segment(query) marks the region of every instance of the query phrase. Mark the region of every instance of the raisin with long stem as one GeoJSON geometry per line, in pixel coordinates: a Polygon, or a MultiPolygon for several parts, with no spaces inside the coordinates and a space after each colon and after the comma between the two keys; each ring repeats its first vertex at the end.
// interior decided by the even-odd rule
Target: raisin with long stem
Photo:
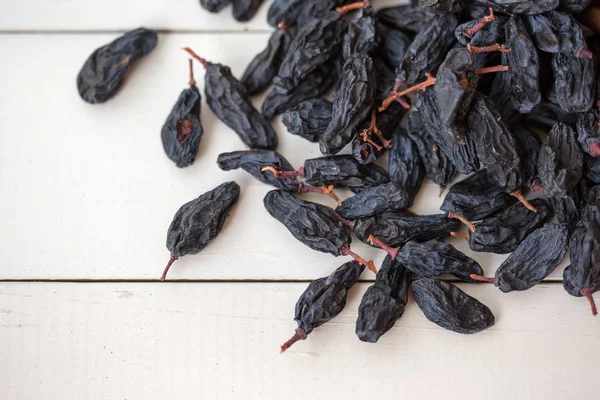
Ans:
{"type": "Polygon", "coordinates": [[[233,76],[230,69],[226,66],[219,64],[214,64],[202,58],[189,48],[183,48],[186,52],[203,65],[206,70],[205,81],[205,93],[208,106],[219,119],[236,132],[242,141],[250,148],[271,149],[276,148],[278,142],[277,137],[269,122],[254,108],[243,84],[233,76]]]}

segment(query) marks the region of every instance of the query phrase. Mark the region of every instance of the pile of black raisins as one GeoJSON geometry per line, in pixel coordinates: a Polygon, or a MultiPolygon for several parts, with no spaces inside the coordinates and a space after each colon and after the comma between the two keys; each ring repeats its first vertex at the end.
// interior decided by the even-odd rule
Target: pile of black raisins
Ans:
{"type": "MultiPolygon", "coordinates": [[[[295,306],[296,334],[282,346],[282,352],[343,311],[348,293],[366,267],[377,274],[375,283],[367,289],[359,306],[356,333],[361,341],[376,342],[404,314],[410,288],[415,301],[428,319],[442,327],[458,333],[476,333],[494,325],[494,316],[488,307],[439,276],[449,274],[464,282],[491,282],[503,292],[528,290],[552,273],[569,251],[571,264],[564,271],[563,286],[570,295],[587,298],[596,315],[592,294],[600,288],[600,79],[598,60],[600,36],[583,24],[590,0],[421,0],[374,11],[371,1],[317,0],[273,0],[268,11],[268,21],[274,28],[265,49],[254,58],[239,80],[227,66],[205,60],[188,48],[184,49],[205,68],[205,97],[211,111],[237,134],[248,149],[218,155],[218,166],[224,170],[242,169],[274,188],[263,198],[266,211],[284,225],[294,237],[315,251],[355,258],[310,284],[295,306]],[[289,132],[317,144],[324,157],[309,159],[296,169],[276,150],[278,139],[270,121],[279,114],[289,132]],[[446,192],[439,215],[415,215],[410,210],[426,176],[446,192]],[[451,236],[463,237],[473,251],[510,254],[492,277],[485,277],[481,265],[443,240],[451,236]],[[351,250],[352,236],[389,253],[379,270],[351,250]],[[335,209],[299,198],[298,193],[323,193],[339,202],[335,209]],[[253,107],[250,96],[268,91],[260,111],[253,107]],[[345,187],[356,194],[341,202],[332,189],[345,187]],[[387,169],[373,163],[387,151],[390,161],[387,169]],[[531,190],[541,192],[534,201],[524,198],[531,190]],[[469,175],[455,184],[458,174],[469,175]],[[332,101],[323,97],[333,89],[332,101]]],[[[241,190],[235,182],[227,182],[180,207],[168,229],[167,246],[172,255],[161,279],[179,256],[198,253],[219,233],[241,190]]],[[[130,67],[158,44],[156,32],[141,27],[92,52],[77,78],[78,92],[87,103],[101,103],[116,95],[130,67]]],[[[189,80],[160,131],[165,152],[178,168],[193,164],[203,132],[200,116],[201,95],[195,83],[191,59],[189,80]]],[[[219,12],[231,4],[235,20],[246,21],[253,17],[263,0],[199,0],[209,12],[219,12]]]]}

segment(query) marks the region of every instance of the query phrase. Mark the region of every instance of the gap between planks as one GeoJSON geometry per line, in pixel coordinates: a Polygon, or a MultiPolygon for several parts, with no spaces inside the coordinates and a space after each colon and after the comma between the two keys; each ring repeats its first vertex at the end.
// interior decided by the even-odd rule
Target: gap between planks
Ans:
{"type": "MultiPolygon", "coordinates": [[[[0,35],[95,35],[118,34],[123,34],[130,30],[124,29],[87,30],[52,30],[46,29],[12,30],[0,30],[0,35]]],[[[153,30],[160,34],[213,34],[218,35],[241,34],[262,34],[271,33],[274,28],[272,29],[241,29],[235,30],[231,29],[223,30],[182,29],[155,29],[153,30]]]]}
{"type": "MultiPolygon", "coordinates": [[[[282,283],[309,283],[314,280],[308,279],[221,279],[176,279],[161,281],[158,279],[0,279],[0,283],[75,283],[159,283],[163,284],[172,283],[271,283],[275,284],[282,283]]],[[[555,285],[562,284],[561,280],[552,279],[554,280],[541,281],[538,285],[547,284],[555,285]]],[[[443,279],[446,281],[454,283],[474,284],[456,279],[443,279]]],[[[375,279],[361,279],[356,283],[373,283],[375,279]]]]}

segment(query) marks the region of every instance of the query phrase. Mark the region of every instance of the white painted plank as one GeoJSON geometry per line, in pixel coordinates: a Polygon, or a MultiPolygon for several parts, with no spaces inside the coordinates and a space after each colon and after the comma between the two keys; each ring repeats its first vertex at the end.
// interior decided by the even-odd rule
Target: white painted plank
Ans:
{"type": "MultiPolygon", "coordinates": [[[[100,1],[78,0],[43,1],[36,0],[0,1],[0,31],[28,31],[45,30],[76,31],[128,30],[143,26],[150,28],[163,30],[226,31],[273,30],[266,22],[267,11],[271,1],[266,0],[255,17],[244,24],[234,20],[230,7],[217,14],[212,14],[201,8],[198,0],[110,0],[100,1]]],[[[407,3],[405,0],[375,0],[375,7],[407,3]]]]}
{"type": "Polygon", "coordinates": [[[1,362],[0,385],[5,400],[80,399],[115,399],[142,400],[171,398],[182,399],[343,399],[389,399],[399,397],[410,399],[565,399],[592,398],[600,389],[594,362],[600,357],[600,319],[592,317],[585,301],[568,296],[558,284],[541,285],[527,292],[503,294],[488,285],[460,285],[464,290],[489,305],[496,316],[496,325],[490,330],[474,335],[461,335],[446,331],[427,321],[412,300],[405,314],[377,344],[361,343],[354,334],[356,310],[367,284],[360,284],[351,290],[347,306],[340,316],[314,331],[306,341],[298,343],[283,355],[278,354],[279,346],[294,331],[293,306],[306,284],[13,284],[0,285],[0,358],[1,362]]]}
{"type": "MultiPolygon", "coordinates": [[[[0,96],[0,181],[3,185],[0,200],[0,279],[157,279],[169,257],[165,245],[165,235],[173,215],[180,205],[227,180],[236,180],[242,187],[241,198],[220,236],[201,253],[180,259],[169,274],[172,279],[311,279],[328,274],[345,260],[312,251],[294,239],[280,223],[270,217],[261,204],[264,194],[271,189],[243,172],[222,172],[215,164],[218,153],[243,149],[242,141],[204,106],[201,116],[205,131],[196,163],[185,169],[177,169],[163,153],[159,132],[169,110],[187,80],[187,58],[180,48],[187,44],[209,59],[230,65],[238,77],[257,50],[264,44],[267,34],[251,35],[162,35],[157,50],[140,63],[117,96],[103,105],[89,106],[79,98],[75,86],[75,76],[90,50],[111,39],[105,35],[52,35],[0,36],[0,49],[4,62],[0,64],[0,76],[11,77],[4,82],[4,96],[0,96]]],[[[279,151],[298,167],[304,159],[319,156],[318,146],[286,132],[284,127],[277,121],[280,140],[279,151]]],[[[436,186],[428,181],[417,200],[413,211],[421,214],[438,212],[441,201],[436,186]]],[[[474,254],[487,273],[492,273],[505,256],[474,254]]],[[[356,252],[379,263],[383,258],[382,252],[356,241],[356,252]]],[[[203,90],[203,70],[196,68],[199,85],[203,90]]],[[[464,241],[454,240],[460,248],[470,254],[464,241]]],[[[321,195],[312,198],[332,203],[321,195]]]]}

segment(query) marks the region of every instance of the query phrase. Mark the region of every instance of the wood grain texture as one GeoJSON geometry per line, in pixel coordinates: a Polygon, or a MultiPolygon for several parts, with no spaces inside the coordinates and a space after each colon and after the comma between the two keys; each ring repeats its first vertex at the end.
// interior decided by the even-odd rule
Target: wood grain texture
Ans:
{"type": "MultiPolygon", "coordinates": [[[[20,0],[15,2],[6,1],[0,2],[0,31],[82,31],[86,32],[97,31],[124,31],[143,26],[149,28],[169,31],[228,32],[257,31],[268,31],[272,29],[266,22],[267,13],[271,0],[265,0],[257,14],[252,20],[245,23],[234,21],[230,7],[217,14],[212,14],[200,7],[199,0],[107,0],[103,1],[73,0],[46,1],[32,0],[20,0]]],[[[375,0],[375,7],[379,8],[390,5],[407,3],[407,0],[375,0]]]]}
{"type": "MultiPolygon", "coordinates": [[[[293,238],[287,230],[264,210],[262,199],[270,189],[242,171],[223,172],[216,165],[217,154],[245,148],[238,136],[217,119],[204,103],[201,118],[205,131],[195,165],[179,170],[164,154],[160,140],[160,130],[169,111],[188,79],[186,54],[179,48],[189,45],[208,59],[228,65],[238,77],[256,52],[265,42],[268,35],[188,35],[161,34],[157,49],[137,65],[116,97],[101,105],[88,105],[80,99],[75,87],[75,76],[91,50],[111,40],[114,35],[31,35],[2,37],[0,51],[5,62],[0,63],[0,76],[10,76],[3,89],[11,96],[0,96],[0,181],[3,185],[0,200],[0,254],[0,279],[158,279],[169,257],[165,246],[166,232],[173,215],[182,204],[227,180],[236,180],[242,187],[241,197],[220,235],[201,254],[182,257],[169,272],[172,279],[312,279],[328,274],[347,259],[314,252],[293,238]],[[42,66],[49,73],[41,74],[42,66]],[[233,45],[238,51],[228,51],[233,45]]],[[[278,120],[275,124],[280,140],[279,150],[296,168],[307,158],[320,156],[318,146],[288,132],[278,120]]],[[[423,214],[439,212],[438,188],[432,182],[426,182],[412,210],[423,214]]],[[[506,256],[469,252],[466,241],[454,238],[453,243],[480,262],[490,275],[506,256]]],[[[355,251],[380,263],[385,254],[355,240],[355,251]]],[[[197,64],[196,76],[203,93],[203,69],[197,64]]],[[[306,198],[335,205],[325,196],[307,196],[306,198]]],[[[552,277],[560,280],[560,267],[552,277]]]]}
{"type": "Polygon", "coordinates": [[[0,357],[3,366],[0,381],[4,400],[41,400],[51,398],[119,399],[138,400],[174,398],[179,399],[271,399],[394,398],[398,396],[409,399],[563,399],[592,398],[600,389],[600,383],[592,363],[600,357],[600,319],[592,317],[585,301],[568,296],[558,284],[544,284],[523,293],[503,294],[487,285],[463,284],[461,288],[487,304],[496,315],[496,325],[490,330],[474,335],[461,335],[446,331],[427,321],[411,298],[406,313],[377,344],[361,343],[354,334],[356,310],[367,284],[359,284],[351,290],[347,307],[336,319],[314,331],[306,341],[298,343],[282,356],[278,346],[294,331],[293,305],[307,284],[293,283],[218,284],[214,283],[116,284],[0,284],[0,357]]]}

